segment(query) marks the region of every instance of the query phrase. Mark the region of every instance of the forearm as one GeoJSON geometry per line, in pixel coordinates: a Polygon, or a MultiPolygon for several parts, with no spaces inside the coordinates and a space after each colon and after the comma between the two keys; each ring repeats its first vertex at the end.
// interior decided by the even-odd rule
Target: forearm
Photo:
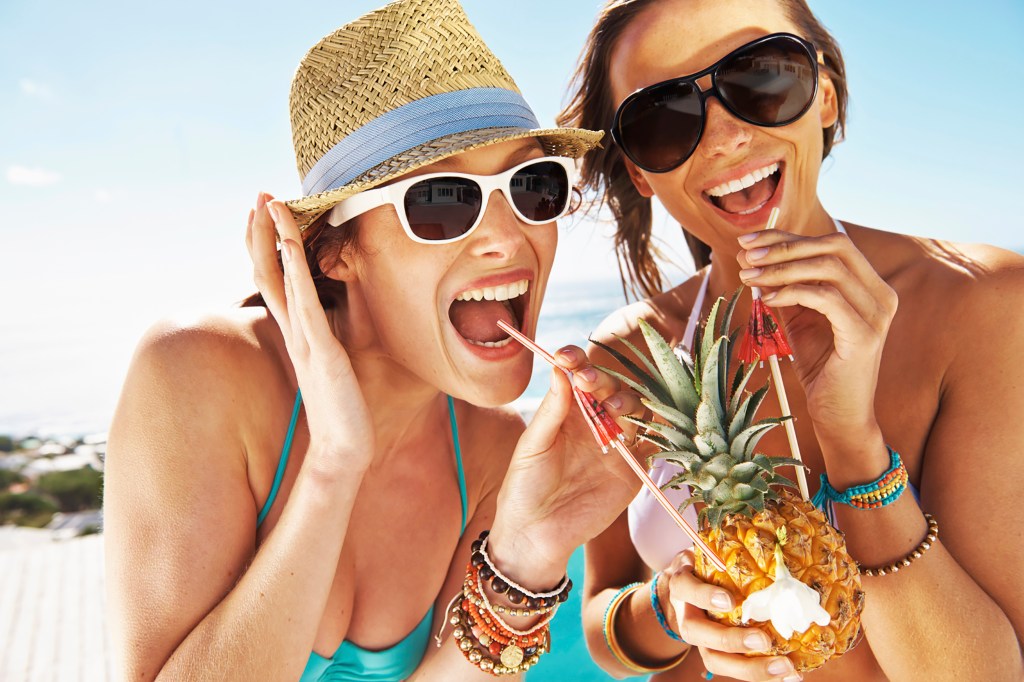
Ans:
{"type": "MultiPolygon", "coordinates": [[[[882,576],[864,576],[865,608],[862,620],[866,636],[879,663],[890,679],[962,680],[967,679],[1021,679],[1024,673],[1017,636],[1007,616],[942,545],[941,537],[923,554],[902,570],[882,576]]],[[[881,566],[908,555],[920,542],[926,531],[923,513],[910,495],[905,495],[897,503],[881,509],[862,511],[844,508],[839,510],[839,523],[845,531],[850,555],[868,569],[881,566]]]]}
{"type": "Polygon", "coordinates": [[[334,579],[361,477],[318,468],[310,463],[316,460],[310,453],[275,527],[256,554],[251,564],[231,591],[189,634],[175,650],[158,676],[167,679],[236,679],[266,680],[297,679],[307,663],[334,579]]]}

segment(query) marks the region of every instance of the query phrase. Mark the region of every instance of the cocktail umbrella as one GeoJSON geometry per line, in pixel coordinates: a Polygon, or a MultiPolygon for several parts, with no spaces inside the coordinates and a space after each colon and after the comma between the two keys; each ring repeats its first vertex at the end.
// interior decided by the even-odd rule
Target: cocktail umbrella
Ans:
{"type": "MultiPolygon", "coordinates": [[[[740,361],[748,363],[768,361],[783,417],[790,417],[783,422],[792,456],[796,460],[802,461],[791,411],[782,377],[778,359],[781,354],[793,360],[792,350],[782,328],[770,307],[763,301],[759,287],[751,287],[752,297],[751,315],[740,349],[740,361]]],[[[805,500],[810,500],[804,466],[795,466],[799,491],[805,500]]],[[[779,215],[778,207],[771,209],[766,229],[774,229],[779,215]]]]}

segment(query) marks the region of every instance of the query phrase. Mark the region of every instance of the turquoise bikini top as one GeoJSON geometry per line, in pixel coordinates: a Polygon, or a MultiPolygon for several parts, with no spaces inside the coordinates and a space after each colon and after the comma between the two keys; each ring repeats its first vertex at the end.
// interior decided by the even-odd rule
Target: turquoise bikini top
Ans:
{"type": "MultiPolygon", "coordinates": [[[[299,682],[390,682],[404,679],[412,674],[421,662],[428,643],[433,611],[432,605],[419,624],[407,635],[392,646],[382,650],[368,650],[344,640],[333,655],[328,658],[312,652],[299,682]]],[[[258,516],[257,525],[262,524],[277,495],[286,467],[302,400],[300,391],[296,396],[290,423],[270,493],[258,516]]],[[[456,417],[452,398],[448,396],[448,410],[456,463],[462,510],[461,532],[465,530],[467,518],[467,496],[456,417]]]]}

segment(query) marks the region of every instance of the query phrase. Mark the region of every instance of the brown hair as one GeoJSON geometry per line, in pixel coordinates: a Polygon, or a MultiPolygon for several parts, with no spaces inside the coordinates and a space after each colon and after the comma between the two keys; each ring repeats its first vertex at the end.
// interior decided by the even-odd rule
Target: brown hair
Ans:
{"type": "MultiPolygon", "coordinates": [[[[595,149],[584,157],[581,178],[584,188],[593,193],[592,207],[608,204],[617,224],[614,240],[624,292],[642,296],[651,296],[663,290],[665,279],[656,262],[659,255],[656,245],[652,243],[652,202],[638,193],[629,176],[621,152],[614,143],[608,142],[604,147],[595,149]]],[[[608,77],[612,52],[619,37],[633,19],[657,0],[608,0],[587,39],[572,80],[569,103],[557,117],[558,125],[596,130],[609,128],[617,104],[612,98],[608,77]]],[[[823,56],[824,69],[835,86],[838,116],[836,123],[823,131],[824,139],[823,158],[829,154],[833,145],[843,139],[848,99],[844,62],[838,44],[809,8],[805,0],[778,0],[789,19],[823,56]]],[[[699,269],[710,262],[710,248],[681,226],[696,265],[699,269]]]]}
{"type": "MultiPolygon", "coordinates": [[[[325,213],[313,221],[303,232],[303,250],[320,302],[325,310],[337,307],[345,298],[345,284],[326,275],[320,267],[323,262],[329,269],[339,258],[342,250],[348,246],[356,244],[358,231],[354,220],[337,227],[328,224],[325,213]]],[[[257,292],[242,300],[241,307],[267,306],[261,294],[257,292]]],[[[280,267],[280,253],[277,260],[280,267]]]]}

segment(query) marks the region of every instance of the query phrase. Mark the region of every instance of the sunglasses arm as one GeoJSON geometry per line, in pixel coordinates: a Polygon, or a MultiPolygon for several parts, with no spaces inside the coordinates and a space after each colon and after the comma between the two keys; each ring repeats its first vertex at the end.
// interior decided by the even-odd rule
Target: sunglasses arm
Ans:
{"type": "Polygon", "coordinates": [[[327,214],[327,220],[330,225],[337,227],[352,219],[373,209],[388,203],[387,188],[367,190],[344,200],[335,205],[327,214]]]}

